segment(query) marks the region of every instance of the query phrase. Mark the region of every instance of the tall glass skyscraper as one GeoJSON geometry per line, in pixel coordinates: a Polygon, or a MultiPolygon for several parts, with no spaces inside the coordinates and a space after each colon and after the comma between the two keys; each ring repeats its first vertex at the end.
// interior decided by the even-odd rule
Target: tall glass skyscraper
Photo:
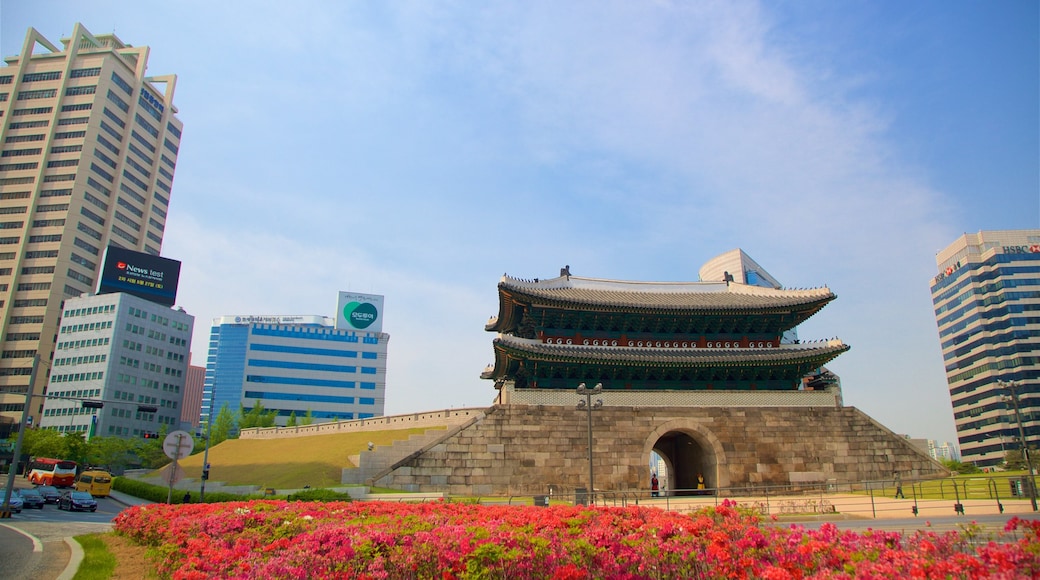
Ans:
{"type": "Polygon", "coordinates": [[[226,316],[214,319],[210,338],[200,423],[207,424],[226,404],[237,417],[240,407],[248,411],[259,402],[267,410],[277,410],[276,425],[285,425],[292,413],[301,419],[309,412],[316,422],[359,419],[383,415],[385,402],[387,347],[389,335],[379,331],[367,331],[336,327],[331,317],[293,315],[289,316],[226,316]]]}
{"type": "MultiPolygon", "coordinates": [[[[177,76],[146,76],[149,47],[128,45],[112,34],[94,35],[79,23],[59,47],[29,28],[20,55],[6,57],[0,72],[0,352],[0,420],[18,423],[28,391],[39,397],[48,383],[64,300],[95,290],[106,246],[116,246],[158,256],[161,251],[182,129],[173,100],[177,76]],[[33,385],[29,384],[34,356],[42,360],[33,385]]],[[[38,425],[44,399],[33,398],[29,416],[38,425]]]]}
{"type": "Polygon", "coordinates": [[[931,290],[962,460],[983,467],[1001,465],[1007,450],[1021,449],[1017,419],[1007,383],[1013,383],[1019,399],[1019,408],[1027,441],[1033,450],[1040,441],[1040,230],[1016,230],[1012,231],[981,231],[976,234],[965,234],[937,255],[938,273],[932,281],[931,290]]]}

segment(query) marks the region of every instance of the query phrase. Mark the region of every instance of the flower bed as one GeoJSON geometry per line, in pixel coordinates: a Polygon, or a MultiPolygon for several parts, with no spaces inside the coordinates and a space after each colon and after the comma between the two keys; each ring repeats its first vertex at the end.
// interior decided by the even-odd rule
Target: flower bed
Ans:
{"type": "Polygon", "coordinates": [[[402,504],[381,502],[321,503],[260,501],[170,506],[157,504],[127,509],[115,519],[116,530],[138,543],[156,548],[160,573],[175,579],[227,578],[654,578],[1034,578],[1040,576],[1040,522],[1013,519],[998,540],[977,544],[964,534],[921,532],[910,535],[880,531],[855,534],[825,523],[819,531],[763,525],[756,516],[728,504],[687,515],[640,507],[621,508],[484,506],[453,503],[402,504]]]}

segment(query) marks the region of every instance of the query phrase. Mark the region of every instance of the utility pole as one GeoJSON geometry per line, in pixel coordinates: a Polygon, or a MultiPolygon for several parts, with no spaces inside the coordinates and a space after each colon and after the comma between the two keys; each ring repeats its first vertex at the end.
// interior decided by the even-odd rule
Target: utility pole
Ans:
{"type": "Polygon", "coordinates": [[[33,359],[29,382],[25,396],[25,402],[23,408],[23,412],[16,442],[13,453],[12,462],[9,468],[8,479],[4,493],[2,506],[0,506],[0,517],[6,518],[10,516],[10,500],[13,490],[14,482],[23,444],[25,430],[29,415],[29,411],[32,398],[32,390],[37,374],[38,367],[40,360],[39,354],[36,354],[33,359]]]}
{"type": "Polygon", "coordinates": [[[1010,392],[1010,398],[1012,402],[1017,422],[1022,449],[1023,457],[1025,461],[1030,478],[1030,496],[1032,508],[1034,512],[1038,511],[1036,482],[1032,464],[1029,453],[1029,447],[1027,442],[1020,412],[1018,396],[1015,381],[1003,381],[997,380],[998,384],[1007,388],[1010,392]]]}

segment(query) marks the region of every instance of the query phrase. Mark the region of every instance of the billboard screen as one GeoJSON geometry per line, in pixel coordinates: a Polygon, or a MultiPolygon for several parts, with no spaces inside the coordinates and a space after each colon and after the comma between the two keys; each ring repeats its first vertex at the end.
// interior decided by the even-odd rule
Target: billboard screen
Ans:
{"type": "Polygon", "coordinates": [[[103,269],[98,289],[99,294],[123,292],[160,304],[172,307],[175,303],[181,261],[159,257],[110,245],[106,250],[103,269]]]}
{"type": "Polygon", "coordinates": [[[336,328],[372,332],[382,332],[382,314],[384,297],[380,295],[372,295],[344,292],[340,292],[338,302],[336,328]]]}

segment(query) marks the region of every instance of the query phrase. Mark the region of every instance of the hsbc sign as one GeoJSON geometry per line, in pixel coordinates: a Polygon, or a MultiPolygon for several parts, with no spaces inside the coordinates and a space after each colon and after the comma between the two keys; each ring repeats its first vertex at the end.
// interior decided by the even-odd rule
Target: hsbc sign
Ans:
{"type": "Polygon", "coordinates": [[[1002,248],[1002,252],[1006,254],[1036,253],[1040,253],[1040,244],[1034,244],[1030,245],[1004,246],[1002,248]]]}

